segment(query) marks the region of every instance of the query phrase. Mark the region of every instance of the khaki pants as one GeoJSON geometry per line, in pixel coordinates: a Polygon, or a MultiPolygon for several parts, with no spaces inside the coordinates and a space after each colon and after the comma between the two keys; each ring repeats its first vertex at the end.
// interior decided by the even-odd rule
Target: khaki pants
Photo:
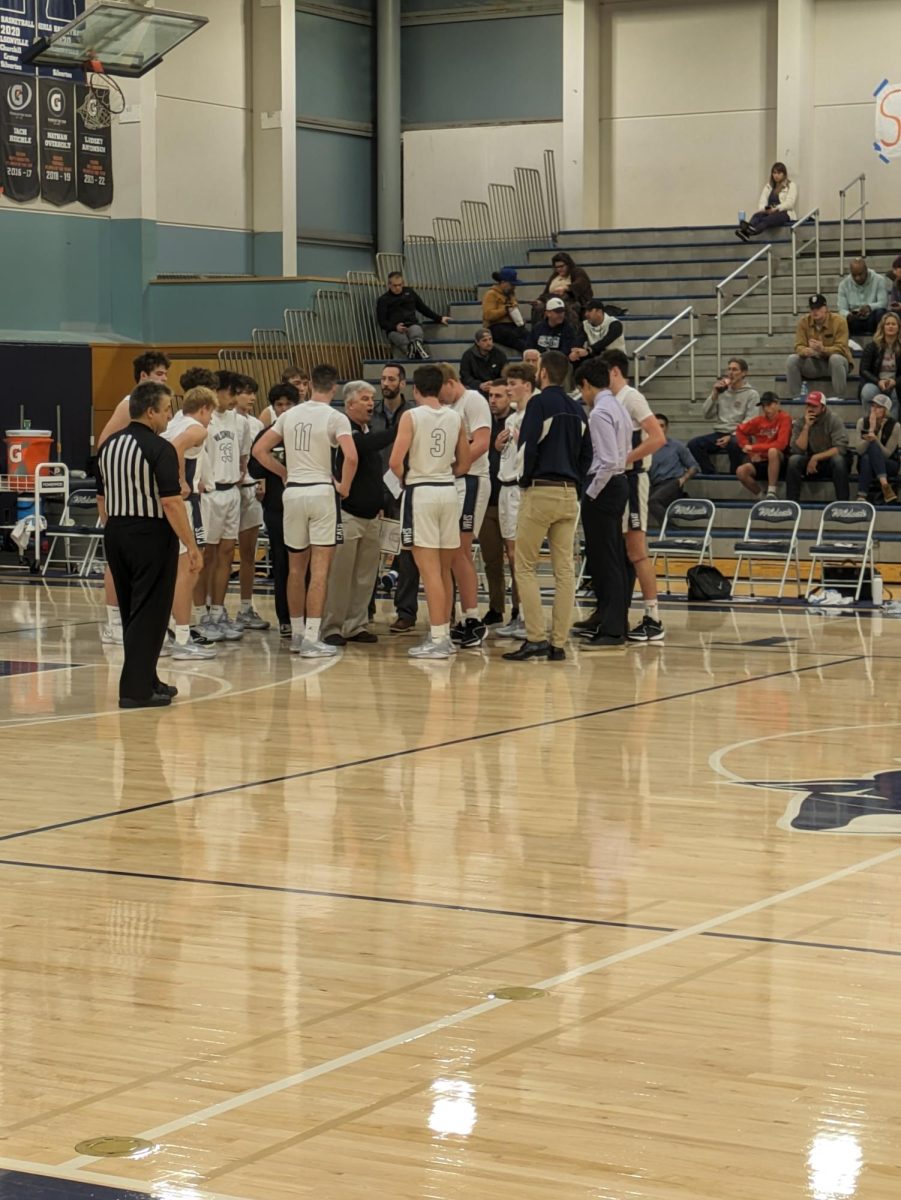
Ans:
{"type": "Polygon", "coordinates": [[[368,623],[368,612],[380,561],[380,523],[378,518],[365,520],[344,512],[342,518],[344,542],[337,546],[331,568],[322,620],[322,637],[339,634],[347,638],[351,637],[365,629],[368,623]]]}
{"type": "Polygon", "coordinates": [[[516,552],[516,576],[528,642],[540,642],[546,640],[546,628],[537,576],[537,566],[543,539],[548,540],[555,583],[552,624],[551,643],[556,647],[563,647],[569,634],[573,616],[575,587],[574,562],[574,535],[579,516],[579,503],[575,487],[554,487],[534,486],[523,491],[517,527],[516,552]]]}

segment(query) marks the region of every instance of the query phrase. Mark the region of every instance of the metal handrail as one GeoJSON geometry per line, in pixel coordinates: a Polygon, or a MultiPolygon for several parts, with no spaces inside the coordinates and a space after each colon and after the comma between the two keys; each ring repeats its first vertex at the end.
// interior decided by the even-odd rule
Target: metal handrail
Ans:
{"type": "Polygon", "coordinates": [[[792,250],[792,281],[793,313],[797,314],[798,310],[797,291],[797,261],[800,254],[812,244],[815,244],[816,293],[820,292],[821,283],[820,266],[820,208],[815,208],[791,226],[792,250]],[[797,229],[812,218],[814,222],[814,235],[798,247],[797,243],[797,229]]]}
{"type": "Polygon", "coordinates": [[[642,383],[640,371],[640,359],[644,350],[686,317],[689,321],[689,341],[642,381],[646,384],[650,382],[684,354],[689,352],[690,374],[690,398],[694,400],[696,376],[694,348],[699,339],[695,334],[695,318],[698,314],[693,306],[688,306],[633,351],[634,366],[633,371],[634,384],[637,389],[642,383]]]}
{"type": "Polygon", "coordinates": [[[717,359],[719,364],[722,359],[722,320],[724,316],[760,287],[762,283],[767,282],[767,299],[768,335],[772,337],[773,331],[772,281],[773,274],[772,243],[763,247],[728,276],[716,285],[717,309],[717,359]],[[755,262],[765,256],[767,260],[767,272],[759,278],[723,309],[723,288],[743,273],[755,262]]]}
{"type": "Polygon", "coordinates": [[[840,246],[839,257],[840,263],[844,264],[845,252],[844,248],[845,240],[845,222],[851,220],[859,214],[861,219],[861,245],[860,254],[863,258],[866,253],[866,211],[868,204],[866,197],[866,173],[861,173],[839,191],[840,205],[840,246]],[[856,185],[860,186],[860,204],[852,213],[847,214],[845,210],[847,192],[856,185]]]}

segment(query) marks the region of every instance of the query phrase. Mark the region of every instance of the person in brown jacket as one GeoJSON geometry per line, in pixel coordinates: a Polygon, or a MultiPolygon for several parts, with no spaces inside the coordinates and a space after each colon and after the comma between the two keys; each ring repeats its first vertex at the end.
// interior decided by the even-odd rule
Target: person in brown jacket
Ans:
{"type": "Polygon", "coordinates": [[[520,311],[515,292],[516,286],[520,283],[515,268],[505,267],[491,275],[495,284],[484,294],[482,305],[482,316],[483,324],[491,333],[496,343],[520,351],[525,348],[528,338],[524,320],[520,311]]]}
{"type": "Polygon", "coordinates": [[[533,303],[532,312],[533,324],[538,323],[543,317],[548,299],[558,297],[564,300],[566,307],[567,319],[576,326],[582,319],[587,306],[593,296],[593,286],[585,270],[575,264],[571,256],[564,252],[556,252],[552,258],[552,272],[543,291],[533,303]]]}
{"type": "Polygon", "coordinates": [[[798,319],[795,340],[795,353],[788,357],[786,366],[789,397],[794,398],[800,396],[803,380],[831,379],[832,396],[841,399],[845,397],[849,368],[852,361],[847,321],[840,314],[830,312],[826,298],[822,293],[809,296],[809,314],[798,319]]]}

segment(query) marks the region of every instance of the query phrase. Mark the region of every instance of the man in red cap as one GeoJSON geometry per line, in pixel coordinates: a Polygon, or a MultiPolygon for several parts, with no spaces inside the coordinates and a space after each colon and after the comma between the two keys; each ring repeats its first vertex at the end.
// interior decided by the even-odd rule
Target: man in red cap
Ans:
{"type": "Polygon", "coordinates": [[[789,500],[799,501],[802,482],[819,482],[832,478],[837,500],[848,500],[850,496],[847,454],[849,447],[847,432],[841,419],[828,410],[823,392],[813,391],[806,396],[804,415],[795,419],[793,426],[791,448],[786,480],[786,493],[789,500]]]}

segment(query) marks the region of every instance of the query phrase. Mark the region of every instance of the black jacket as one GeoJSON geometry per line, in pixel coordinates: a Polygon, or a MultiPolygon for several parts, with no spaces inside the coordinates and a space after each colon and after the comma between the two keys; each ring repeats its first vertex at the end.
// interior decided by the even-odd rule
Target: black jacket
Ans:
{"type": "MultiPolygon", "coordinates": [[[[279,476],[275,475],[262,465],[251,453],[248,463],[248,473],[253,479],[265,481],[265,489],[262,501],[264,513],[283,514],[283,502],[284,484],[279,476]]],[[[272,452],[275,458],[284,465],[284,446],[280,443],[274,447],[272,452]]],[[[264,429],[257,436],[254,441],[254,446],[268,430],[264,429]]]]}
{"type": "Polygon", "coordinates": [[[520,428],[519,443],[524,458],[520,486],[529,487],[535,479],[558,479],[573,482],[580,488],[590,469],[592,458],[592,448],[585,412],[581,405],[571,399],[562,388],[552,385],[530,399],[520,428]]]}
{"type": "Polygon", "coordinates": [[[405,288],[398,294],[387,291],[380,297],[377,303],[376,315],[379,326],[386,333],[393,332],[398,324],[418,324],[418,313],[421,313],[433,322],[441,322],[441,317],[425,304],[415,291],[410,288],[405,288]]]}
{"type": "Polygon", "coordinates": [[[460,365],[460,379],[466,388],[477,391],[481,391],[481,384],[500,378],[507,363],[506,354],[495,345],[486,357],[473,345],[463,354],[460,365]]]}
{"type": "Polygon", "coordinates": [[[577,330],[569,321],[565,320],[559,325],[552,327],[546,319],[533,327],[529,342],[529,346],[543,352],[549,350],[557,350],[567,356],[579,344],[579,334],[582,330],[577,330]]]}
{"type": "Polygon", "coordinates": [[[511,407],[504,417],[497,417],[492,412],[492,423],[488,453],[489,469],[491,485],[489,507],[495,507],[498,503],[501,485],[498,478],[501,454],[495,447],[496,440],[505,427],[506,420],[514,411],[511,407]]]}
{"type": "MultiPolygon", "coordinates": [[[[859,371],[861,382],[859,389],[861,391],[864,384],[869,383],[878,384],[882,361],[883,352],[873,340],[864,347],[860,360],[859,371]]],[[[895,380],[901,380],[901,353],[895,358],[895,380]]]]}
{"type": "MultiPolygon", "coordinates": [[[[351,420],[352,435],[358,456],[358,466],[347,497],[341,503],[343,511],[361,519],[373,519],[383,508],[383,477],[382,450],[394,442],[397,430],[396,426],[376,432],[368,431],[351,420]]],[[[334,455],[334,470],[336,478],[340,478],[344,456],[339,448],[334,455]]]]}

